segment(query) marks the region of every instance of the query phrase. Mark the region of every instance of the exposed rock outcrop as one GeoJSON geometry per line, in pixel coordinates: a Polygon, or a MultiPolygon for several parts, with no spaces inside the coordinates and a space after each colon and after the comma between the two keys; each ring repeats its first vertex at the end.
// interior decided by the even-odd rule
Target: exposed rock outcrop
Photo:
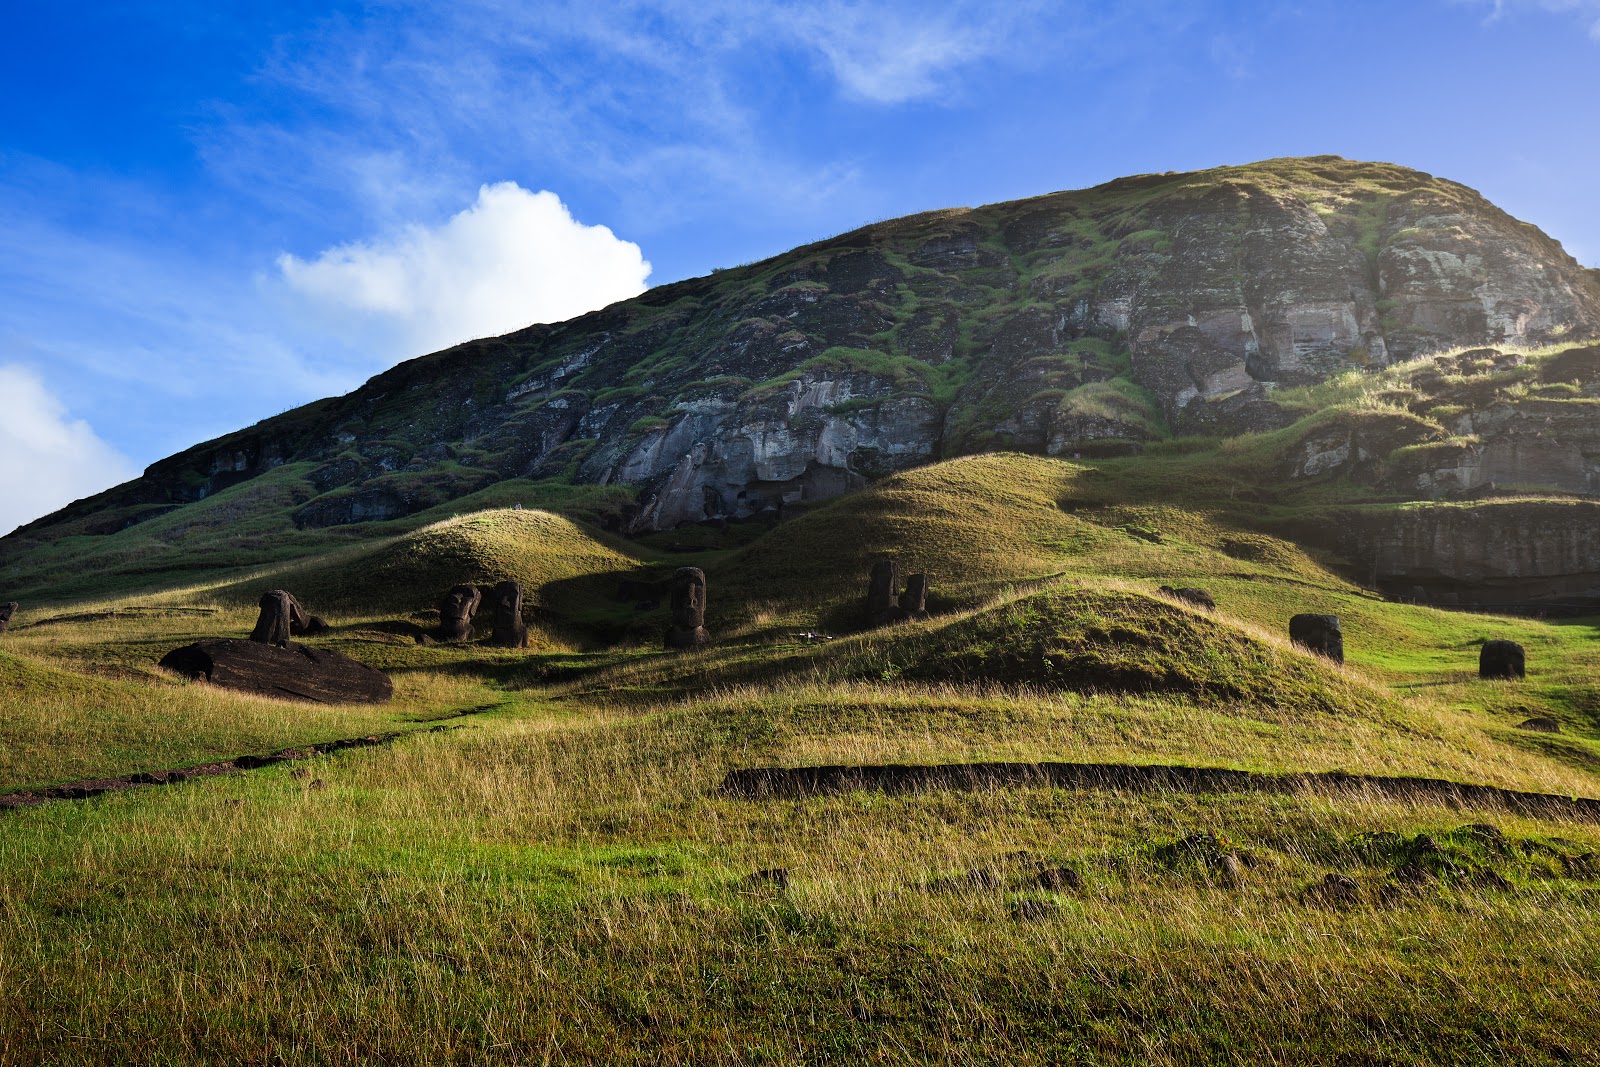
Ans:
{"type": "Polygon", "coordinates": [[[1308,650],[1340,664],[1344,663],[1344,649],[1341,623],[1338,616],[1318,614],[1297,614],[1291,618],[1289,625],[1289,635],[1292,642],[1308,650]]]}
{"type": "MultiPolygon", "coordinates": [[[[413,514],[511,477],[552,477],[637,487],[638,505],[616,519],[635,533],[710,519],[774,518],[782,508],[834,497],[884,473],[963,453],[1004,448],[1058,455],[1125,449],[1172,432],[1222,434],[1278,428],[1289,420],[1272,391],[1453,346],[1535,344],[1600,335],[1600,281],[1534,228],[1513,220],[1465,187],[1396,166],[1313,157],[1184,174],[1149,175],[982,209],[932,212],[877,224],[758,263],[663,287],[584,317],[459,346],[393,367],[350,395],[306,406],[152,465],[141,479],[70,507],[5,539],[14,546],[71,532],[115,532],[292,462],[308,465],[291,510],[303,526],[374,522],[413,514]]],[[[1409,471],[1428,496],[1547,471],[1549,484],[1587,493],[1599,489],[1585,449],[1537,439],[1542,418],[1580,419],[1575,411],[1481,411],[1457,436],[1482,438],[1484,451],[1409,471]]],[[[1331,469],[1368,446],[1336,442],[1310,450],[1302,477],[1331,469]]]]}

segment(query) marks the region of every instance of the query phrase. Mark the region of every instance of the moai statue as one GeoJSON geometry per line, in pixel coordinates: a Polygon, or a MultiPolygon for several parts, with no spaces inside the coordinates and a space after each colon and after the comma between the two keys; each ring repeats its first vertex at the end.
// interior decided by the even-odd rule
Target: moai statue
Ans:
{"type": "Polygon", "coordinates": [[[260,614],[256,625],[250,637],[250,641],[281,647],[288,647],[291,637],[304,631],[307,625],[308,619],[301,605],[290,593],[280,588],[264,593],[259,602],[260,614]]]}
{"type": "Polygon", "coordinates": [[[898,566],[892,559],[882,559],[872,565],[867,600],[867,613],[870,624],[875,626],[897,621],[903,617],[897,598],[899,587],[899,575],[898,566]]]}
{"type": "Polygon", "coordinates": [[[1484,643],[1480,652],[1479,679],[1523,679],[1526,675],[1524,648],[1520,644],[1505,640],[1491,640],[1484,643]]]}
{"type": "Polygon", "coordinates": [[[905,591],[900,595],[898,605],[903,615],[913,618],[925,618],[927,614],[927,597],[929,585],[929,577],[926,573],[918,572],[910,575],[907,580],[905,591]]]}
{"type": "Polygon", "coordinates": [[[676,571],[672,580],[671,595],[671,625],[666,634],[664,646],[668,649],[692,648],[708,643],[709,635],[704,626],[704,615],[707,597],[706,579],[703,570],[684,566],[676,571]]]}
{"type": "Polygon", "coordinates": [[[20,605],[16,602],[7,602],[0,605],[0,633],[4,633],[7,629],[13,617],[19,609],[20,605]]]}
{"type": "Polygon", "coordinates": [[[1344,656],[1341,626],[1339,616],[1312,614],[1297,614],[1290,619],[1289,634],[1291,641],[1336,663],[1343,664],[1344,656]]]}
{"type": "Polygon", "coordinates": [[[493,615],[494,634],[493,642],[496,646],[511,648],[526,648],[528,644],[528,629],[522,617],[523,592],[517,582],[508,580],[497,584],[489,594],[488,599],[493,615]]]}
{"type": "Polygon", "coordinates": [[[441,617],[438,638],[444,641],[471,641],[475,633],[471,622],[481,602],[481,592],[476,586],[463,584],[453,587],[441,601],[439,610],[441,617]]]}

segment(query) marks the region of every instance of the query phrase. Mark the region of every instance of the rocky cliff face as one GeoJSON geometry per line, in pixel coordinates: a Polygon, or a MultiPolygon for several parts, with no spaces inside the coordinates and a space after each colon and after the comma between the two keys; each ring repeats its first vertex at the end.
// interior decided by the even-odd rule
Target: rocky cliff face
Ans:
{"type": "MultiPolygon", "coordinates": [[[[141,479],[35,525],[31,537],[68,518],[113,530],[290,462],[310,462],[316,494],[294,513],[300,526],[349,524],[404,515],[512,477],[555,478],[637,487],[636,532],[709,519],[752,517],[837,495],[886,472],[965,452],[1004,448],[1056,455],[1103,452],[1176,432],[1222,434],[1277,428],[1291,421],[1273,391],[1454,346],[1539,344],[1556,337],[1600,336],[1600,282],[1536,229],[1508,217],[1467,188],[1402,168],[1319,157],[1185,174],[1150,175],[983,209],[935,212],[879,224],[763,262],[660,288],[583,318],[460,346],[398,366],[345,397],[319,402],[153,465],[141,479]]],[[[1569,411],[1556,415],[1520,401],[1509,409],[1472,410],[1458,435],[1496,441],[1405,473],[1425,496],[1537,469],[1562,488],[1592,493],[1596,475],[1569,411]]],[[[1312,457],[1305,475],[1346,461],[1312,457]]]]}

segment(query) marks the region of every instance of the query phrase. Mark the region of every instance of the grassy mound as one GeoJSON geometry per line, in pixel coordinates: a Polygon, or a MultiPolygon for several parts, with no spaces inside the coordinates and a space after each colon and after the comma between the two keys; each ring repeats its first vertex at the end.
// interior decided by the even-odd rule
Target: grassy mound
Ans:
{"type": "Polygon", "coordinates": [[[491,584],[510,579],[522,584],[527,602],[558,611],[580,611],[585,604],[609,593],[610,576],[639,567],[640,561],[605,542],[567,518],[541,511],[503,509],[484,511],[434,524],[367,550],[293,567],[229,587],[224,598],[253,600],[268,581],[290,589],[314,610],[351,613],[412,612],[433,608],[446,590],[459,583],[491,584]]]}
{"type": "Polygon", "coordinates": [[[1248,701],[1274,707],[1301,707],[1328,712],[1351,709],[1352,703],[1370,711],[1376,698],[1344,680],[1331,664],[1278,646],[1240,628],[1137,591],[1059,588],[1026,596],[884,649],[889,674],[925,682],[992,682],[1055,689],[1111,693],[1173,693],[1211,701],[1248,701]]]}

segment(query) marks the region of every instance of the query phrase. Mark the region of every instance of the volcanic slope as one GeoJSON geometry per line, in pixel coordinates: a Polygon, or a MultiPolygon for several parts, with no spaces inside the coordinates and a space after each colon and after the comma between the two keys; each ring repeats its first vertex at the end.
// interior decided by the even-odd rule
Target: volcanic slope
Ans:
{"type": "Polygon", "coordinates": [[[665,286],[582,318],[459,346],[397,366],[346,397],[317,402],[154,464],[141,479],[72,506],[0,541],[0,560],[13,561],[57,541],[109,536],[160,521],[155,539],[182,544],[221,516],[189,513],[230,486],[262,483],[247,507],[262,552],[287,552],[316,530],[371,525],[443,508],[473,510],[509,481],[530,506],[548,506],[556,484],[606,487],[570,501],[636,531],[669,529],[684,521],[757,515],[829,498],[885,473],[969,452],[1010,449],[1049,454],[1106,453],[1180,433],[1219,436],[1281,427],[1294,419],[1270,394],[1457,346],[1532,346],[1600,334],[1600,282],[1539,231],[1504,214],[1466,187],[1397,166],[1314,156],[1183,174],[1147,175],[1012,203],[929,213],[883,222],[764,261],[665,286]]]}

